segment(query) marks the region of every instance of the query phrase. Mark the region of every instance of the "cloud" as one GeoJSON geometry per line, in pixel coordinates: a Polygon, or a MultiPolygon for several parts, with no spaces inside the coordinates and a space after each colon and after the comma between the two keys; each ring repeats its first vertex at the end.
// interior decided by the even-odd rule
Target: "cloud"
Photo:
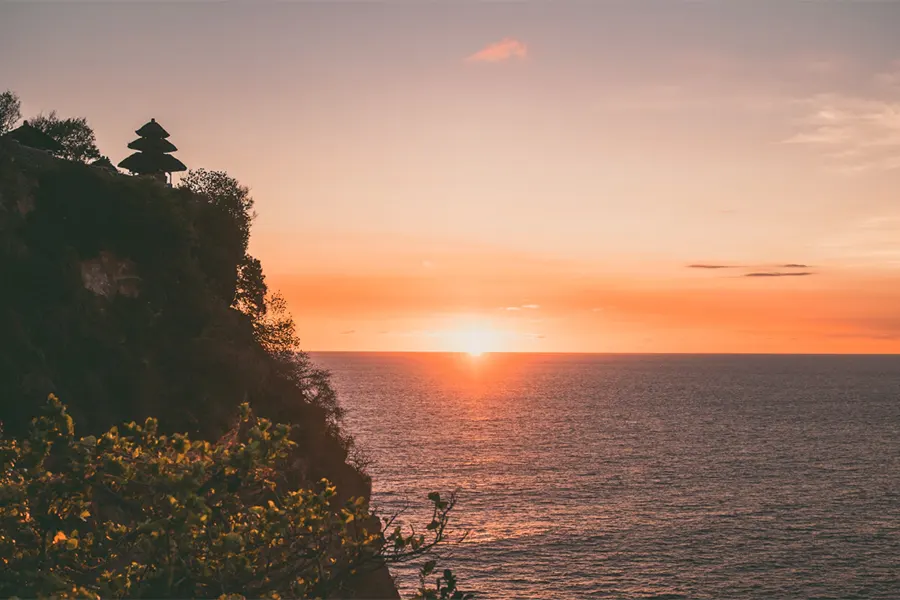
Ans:
{"type": "Polygon", "coordinates": [[[725,269],[736,268],[736,266],[732,265],[708,264],[692,264],[687,266],[687,268],[696,269],[725,269]]]}
{"type": "Polygon", "coordinates": [[[797,122],[798,131],[783,143],[801,145],[816,149],[843,172],[851,173],[900,169],[900,98],[895,93],[884,99],[856,97],[837,94],[820,94],[800,102],[805,113],[797,122]]]}
{"type": "Polygon", "coordinates": [[[351,335],[356,333],[356,330],[347,330],[341,332],[341,335],[351,335]]]}
{"type": "Polygon", "coordinates": [[[885,88],[892,89],[890,88],[900,89],[900,60],[898,60],[893,62],[889,69],[880,73],[875,76],[875,80],[877,84],[885,88]]]}
{"type": "Polygon", "coordinates": [[[766,277],[787,277],[810,276],[815,274],[811,272],[790,272],[786,273],[780,272],[752,272],[744,275],[744,277],[753,277],[757,278],[766,277]]]}
{"type": "MultiPolygon", "coordinates": [[[[742,267],[739,265],[705,264],[691,264],[686,268],[706,270],[713,270],[743,268],[753,269],[752,268],[762,269],[767,268],[773,268],[772,266],[767,267],[763,265],[753,266],[746,265],[742,267]]],[[[809,265],[794,263],[787,263],[778,265],[774,268],[799,269],[810,269],[809,265]]],[[[786,273],[782,274],[778,273],[756,272],[752,272],[744,276],[763,276],[798,275],[798,273],[786,273]]]]}
{"type": "Polygon", "coordinates": [[[824,252],[823,258],[829,261],[839,261],[842,266],[852,268],[871,268],[897,270],[900,266],[900,248],[896,242],[900,237],[900,213],[874,214],[850,223],[838,235],[821,241],[820,252],[824,252]]]}
{"type": "Polygon", "coordinates": [[[519,306],[508,306],[503,308],[503,310],[510,311],[519,311],[524,309],[531,310],[535,310],[540,309],[540,304],[524,304],[519,306]]]}
{"type": "Polygon", "coordinates": [[[504,38],[503,40],[490,44],[467,58],[467,62],[503,62],[511,59],[518,58],[523,59],[527,57],[528,51],[526,44],[515,39],[511,38],[504,38]]]}
{"type": "Polygon", "coordinates": [[[822,248],[834,253],[829,259],[840,259],[843,265],[867,268],[871,267],[889,269],[895,273],[900,266],[900,213],[896,207],[882,208],[876,212],[850,223],[836,236],[828,240],[823,240],[822,248]]]}

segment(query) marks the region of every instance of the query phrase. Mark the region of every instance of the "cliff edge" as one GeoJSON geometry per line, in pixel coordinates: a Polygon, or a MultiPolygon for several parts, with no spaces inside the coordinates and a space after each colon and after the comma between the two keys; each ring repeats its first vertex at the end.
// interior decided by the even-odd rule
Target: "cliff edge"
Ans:
{"type": "MultiPolygon", "coordinates": [[[[342,498],[371,495],[370,479],[348,463],[349,444],[340,430],[327,378],[301,354],[290,359],[290,368],[261,344],[252,318],[234,306],[241,252],[235,251],[235,234],[226,214],[202,194],[57,158],[0,138],[0,399],[0,419],[7,434],[20,434],[52,392],[65,401],[82,434],[95,433],[122,422],[156,416],[163,430],[216,438],[230,429],[239,403],[248,402],[260,415],[299,426],[299,446],[294,477],[300,483],[331,479],[342,498]]],[[[399,598],[385,567],[354,583],[343,597],[399,598]]]]}

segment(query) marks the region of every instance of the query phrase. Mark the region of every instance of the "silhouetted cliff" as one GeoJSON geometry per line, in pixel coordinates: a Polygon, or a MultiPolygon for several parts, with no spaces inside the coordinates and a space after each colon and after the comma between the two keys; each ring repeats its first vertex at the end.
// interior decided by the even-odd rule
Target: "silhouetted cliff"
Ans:
{"type": "MultiPolygon", "coordinates": [[[[98,432],[123,421],[158,416],[162,430],[191,432],[215,439],[231,426],[239,403],[247,401],[261,415],[300,426],[300,445],[294,478],[311,482],[326,477],[336,484],[341,498],[370,494],[370,480],[347,463],[348,449],[334,421],[334,409],[319,401],[327,381],[301,356],[290,370],[256,340],[252,318],[234,307],[238,262],[242,259],[226,217],[207,199],[188,190],[169,188],[156,181],[116,174],[102,169],[59,159],[0,138],[0,400],[0,420],[9,434],[20,433],[52,391],[67,403],[81,433],[98,432]]],[[[397,595],[384,569],[364,585],[366,597],[397,595]]]]}

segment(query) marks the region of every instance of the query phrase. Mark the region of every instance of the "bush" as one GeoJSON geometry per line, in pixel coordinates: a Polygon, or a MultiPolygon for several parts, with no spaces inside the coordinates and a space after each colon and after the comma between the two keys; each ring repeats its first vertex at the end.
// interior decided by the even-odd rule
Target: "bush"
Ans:
{"type": "MultiPolygon", "coordinates": [[[[33,420],[30,434],[20,440],[0,438],[0,554],[4,575],[0,580],[0,596],[49,597],[327,597],[367,570],[424,556],[443,540],[453,501],[432,492],[433,517],[423,534],[405,534],[397,526],[384,537],[364,498],[354,498],[338,508],[334,486],[323,480],[317,489],[293,489],[281,478],[282,466],[292,453],[291,427],[254,416],[245,403],[233,431],[214,444],[183,435],[160,435],[154,418],[113,428],[99,437],[76,438],[73,420],[57,397],[51,396],[45,416],[33,420]]],[[[434,560],[422,567],[423,585],[418,598],[471,598],[457,590],[452,573],[445,571],[432,589],[423,584],[435,568],[434,560]]]]}

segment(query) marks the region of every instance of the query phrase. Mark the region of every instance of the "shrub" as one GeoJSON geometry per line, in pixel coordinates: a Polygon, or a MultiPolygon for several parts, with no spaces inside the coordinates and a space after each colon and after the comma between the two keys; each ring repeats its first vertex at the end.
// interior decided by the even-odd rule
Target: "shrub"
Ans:
{"type": "MultiPolygon", "coordinates": [[[[423,534],[404,534],[399,526],[383,536],[363,497],[336,507],[335,488],[324,479],[316,489],[292,489],[281,477],[282,467],[292,452],[291,427],[254,416],[246,403],[233,430],[216,443],[159,434],[156,419],[114,427],[102,435],[78,438],[65,406],[51,395],[45,415],[33,420],[30,433],[19,440],[0,437],[0,559],[4,575],[0,580],[0,596],[49,597],[328,597],[364,571],[428,555],[443,539],[453,501],[432,492],[433,515],[423,534]]],[[[432,589],[423,583],[436,567],[432,559],[422,569],[423,585],[418,598],[442,599],[471,597],[458,591],[452,573],[445,571],[432,589]]]]}

